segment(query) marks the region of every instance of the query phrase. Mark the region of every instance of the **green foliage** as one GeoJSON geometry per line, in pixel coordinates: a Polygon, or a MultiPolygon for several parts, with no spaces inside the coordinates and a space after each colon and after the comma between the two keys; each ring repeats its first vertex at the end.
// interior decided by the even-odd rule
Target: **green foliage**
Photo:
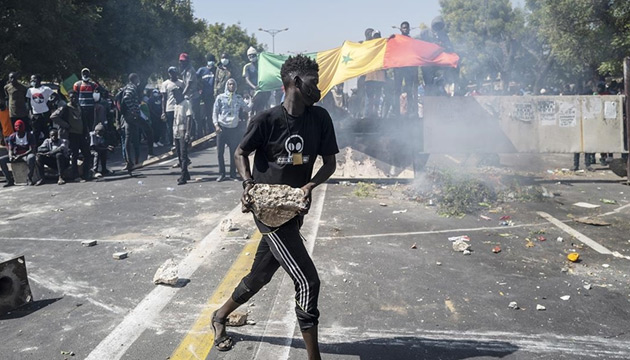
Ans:
{"type": "Polygon", "coordinates": [[[249,61],[246,54],[247,49],[252,46],[261,52],[265,49],[258,42],[254,34],[248,35],[245,29],[241,28],[240,24],[227,25],[220,22],[215,24],[204,24],[204,30],[195,35],[191,40],[194,50],[191,54],[196,61],[200,64],[206,64],[206,54],[213,54],[218,62],[222,53],[228,54],[230,61],[229,67],[233,77],[237,80],[240,93],[245,88],[245,83],[242,77],[243,66],[249,61]]]}
{"type": "Polygon", "coordinates": [[[0,77],[11,71],[20,71],[25,77],[32,73],[41,73],[45,79],[62,79],[73,73],[78,74],[81,68],[88,66],[99,81],[126,79],[128,72],[138,72],[144,79],[159,72],[165,73],[168,66],[177,64],[177,56],[181,51],[191,51],[190,37],[203,29],[203,23],[193,17],[192,9],[188,0],[94,0],[90,1],[68,0],[8,0],[0,2],[0,77]]]}
{"type": "Polygon", "coordinates": [[[376,185],[372,183],[359,182],[356,184],[356,188],[353,192],[355,196],[360,197],[366,198],[369,197],[373,197],[376,190],[376,185]]]}

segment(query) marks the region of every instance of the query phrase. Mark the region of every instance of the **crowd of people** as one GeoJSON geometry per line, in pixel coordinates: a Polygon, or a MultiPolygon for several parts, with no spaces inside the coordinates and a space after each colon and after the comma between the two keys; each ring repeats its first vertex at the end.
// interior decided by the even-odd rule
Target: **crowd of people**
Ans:
{"type": "Polygon", "coordinates": [[[168,78],[159,86],[142,88],[139,74],[129,73],[127,85],[113,94],[93,79],[89,68],[81,69],[81,77],[65,95],[44,84],[40,75],[31,75],[29,87],[20,83],[18,72],[11,72],[0,93],[0,142],[6,146],[7,153],[0,158],[6,188],[15,184],[13,172],[9,170],[9,162],[14,169],[17,163],[24,162],[28,165],[26,185],[40,185],[53,176],[59,185],[72,181],[83,182],[115,173],[107,167],[109,154],[120,144],[124,166],[121,171],[130,173],[141,163],[141,143],[146,142],[148,158],[154,156],[154,149],[165,146],[171,147],[179,159],[174,166],[182,169],[177,184],[186,184],[190,179],[188,149],[193,141],[215,132],[218,149],[219,174],[216,181],[239,180],[232,158],[250,117],[268,107],[270,95],[266,92],[256,94],[258,76],[257,62],[258,52],[251,46],[247,51],[248,62],[243,69],[243,78],[248,87],[242,94],[237,93],[237,83],[229,65],[229,54],[222,54],[218,65],[214,55],[208,53],[206,65],[194,70],[187,53],[179,54],[179,67],[172,66],[167,69],[168,78]],[[229,150],[229,172],[227,172],[224,158],[226,145],[229,150]]]}

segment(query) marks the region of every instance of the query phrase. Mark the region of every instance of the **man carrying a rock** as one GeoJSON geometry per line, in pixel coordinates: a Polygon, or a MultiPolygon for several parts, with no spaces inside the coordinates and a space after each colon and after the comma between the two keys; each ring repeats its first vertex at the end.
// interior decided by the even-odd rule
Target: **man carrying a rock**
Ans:
{"type": "MultiPolygon", "coordinates": [[[[249,211],[253,201],[249,192],[255,184],[266,184],[287,185],[294,188],[302,188],[304,199],[310,206],[311,190],[324,182],[334,173],[336,166],[335,154],[339,153],[332,121],[327,111],[313,104],[319,101],[321,95],[317,85],[319,80],[317,63],[308,57],[297,55],[286,60],[281,69],[281,75],[286,94],[285,100],[281,105],[262,112],[253,118],[236,152],[235,159],[239,173],[243,178],[244,192],[242,198],[244,211],[249,211]],[[318,155],[323,158],[323,165],[312,178],[312,171],[315,160],[318,155]],[[249,154],[255,151],[253,176],[250,171],[249,154]]],[[[317,306],[320,282],[316,269],[304,245],[304,241],[299,231],[303,221],[303,214],[299,214],[278,227],[267,226],[254,215],[254,220],[262,236],[250,273],[244,277],[224,305],[212,314],[212,326],[215,333],[215,346],[220,351],[230,350],[233,344],[232,338],[226,335],[225,325],[228,315],[247,301],[271,280],[272,276],[280,266],[290,275],[295,285],[296,312],[309,360],[320,359],[317,330],[319,314],[317,306]]]]}

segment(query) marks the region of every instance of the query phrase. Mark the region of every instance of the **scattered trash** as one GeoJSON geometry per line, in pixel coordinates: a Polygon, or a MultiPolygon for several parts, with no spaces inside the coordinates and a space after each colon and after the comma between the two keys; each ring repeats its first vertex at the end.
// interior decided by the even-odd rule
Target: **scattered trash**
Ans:
{"type": "Polygon", "coordinates": [[[586,217],[581,217],[583,218],[578,218],[574,219],[574,221],[585,224],[596,226],[609,226],[612,224],[605,221],[596,218],[586,217]]]}
{"type": "Polygon", "coordinates": [[[579,254],[575,252],[572,252],[567,255],[567,259],[572,262],[574,262],[578,261],[579,257],[579,254]]]}
{"type": "Polygon", "coordinates": [[[138,181],[137,184],[139,185],[143,185],[143,181],[138,181]]]}
{"type": "Polygon", "coordinates": [[[545,237],[541,235],[540,234],[537,238],[537,239],[539,242],[543,242],[547,240],[546,237],[545,237]]]}
{"type": "Polygon", "coordinates": [[[156,285],[161,284],[172,285],[176,285],[179,279],[178,274],[177,264],[172,259],[168,259],[158,268],[153,278],[153,283],[156,285]]]}
{"type": "Polygon", "coordinates": [[[484,215],[480,215],[480,218],[487,221],[492,221],[492,218],[489,217],[484,215]]]}
{"type": "Polygon", "coordinates": [[[452,246],[453,250],[459,252],[463,252],[470,249],[471,247],[471,245],[467,242],[463,240],[458,240],[454,242],[452,246]]]}
{"type": "Polygon", "coordinates": [[[417,249],[417,245],[415,242],[411,247],[411,249],[417,249]]]}
{"type": "Polygon", "coordinates": [[[499,220],[502,221],[504,221],[511,220],[511,216],[507,215],[503,215],[505,216],[501,216],[499,220]]]}
{"type": "Polygon", "coordinates": [[[630,260],[630,256],[623,255],[620,253],[616,251],[615,251],[611,254],[614,256],[618,258],[623,258],[629,260],[630,260]]]}
{"type": "Polygon", "coordinates": [[[561,296],[560,299],[564,301],[568,301],[570,299],[570,295],[563,295],[565,296],[561,296]]]}
{"type": "Polygon", "coordinates": [[[611,267],[610,266],[609,264],[602,264],[602,267],[607,268],[611,267]]]}
{"type": "Polygon", "coordinates": [[[469,250],[464,250],[463,253],[463,255],[470,255],[471,253],[471,251],[469,250]]]}
{"type": "Polygon", "coordinates": [[[546,309],[546,307],[542,305],[538,304],[536,306],[536,310],[539,311],[545,311],[546,309]]]}
{"type": "Polygon", "coordinates": [[[598,208],[601,206],[584,202],[578,202],[573,204],[574,206],[578,206],[579,207],[591,209],[598,208]]]}
{"type": "Polygon", "coordinates": [[[561,270],[561,272],[565,273],[569,271],[569,268],[565,267],[564,266],[561,270]]]}
{"type": "Polygon", "coordinates": [[[384,203],[379,203],[379,205],[383,207],[387,207],[388,205],[384,203]]]}
{"type": "Polygon", "coordinates": [[[470,241],[470,237],[466,235],[460,235],[462,236],[458,236],[450,237],[447,239],[450,241],[456,241],[460,240],[465,241],[470,241]]]}
{"type": "Polygon", "coordinates": [[[556,196],[551,192],[550,192],[543,186],[541,186],[542,193],[541,191],[541,193],[543,197],[549,198],[553,198],[556,196]]]}
{"type": "Polygon", "coordinates": [[[616,200],[604,199],[600,199],[600,203],[601,202],[605,204],[617,204],[617,201],[616,200]]]}
{"type": "Polygon", "coordinates": [[[591,290],[592,289],[592,285],[590,284],[586,284],[582,287],[587,290],[591,290]]]}
{"type": "Polygon", "coordinates": [[[351,185],[349,181],[340,181],[339,184],[343,186],[349,186],[351,185]]]}
{"type": "Polygon", "coordinates": [[[56,208],[52,211],[57,212],[62,212],[65,210],[62,208],[56,208]]]}
{"type": "Polygon", "coordinates": [[[173,191],[176,190],[172,187],[167,187],[166,190],[169,191],[173,191]]]}
{"type": "Polygon", "coordinates": [[[509,233],[500,233],[499,236],[508,238],[517,237],[519,237],[514,235],[513,235],[509,233]]]}
{"type": "Polygon", "coordinates": [[[229,326],[242,326],[246,324],[248,315],[248,313],[236,311],[231,313],[228,317],[226,325],[229,326]]]}
{"type": "Polygon", "coordinates": [[[118,252],[113,254],[113,258],[119,260],[124,259],[128,257],[128,253],[126,252],[118,252]]]}
{"type": "Polygon", "coordinates": [[[502,221],[500,222],[500,226],[514,226],[514,223],[510,220],[506,220],[508,221],[502,221]]]}
{"type": "Polygon", "coordinates": [[[97,245],[97,240],[85,240],[81,242],[81,245],[87,247],[91,247],[97,245]]]}
{"type": "Polygon", "coordinates": [[[492,251],[493,253],[497,253],[501,252],[501,248],[498,246],[496,246],[492,248],[492,251]]]}
{"type": "Polygon", "coordinates": [[[75,353],[72,351],[60,351],[61,355],[64,355],[75,356],[75,353]]]}
{"type": "Polygon", "coordinates": [[[491,206],[492,205],[486,202],[481,202],[477,204],[480,206],[490,208],[491,206]]]}
{"type": "Polygon", "coordinates": [[[526,245],[525,245],[527,248],[531,248],[535,246],[535,244],[528,238],[524,239],[526,240],[526,245]]]}
{"type": "Polygon", "coordinates": [[[440,262],[436,262],[436,264],[437,266],[441,266],[443,264],[440,262]]]}
{"type": "Polygon", "coordinates": [[[561,237],[557,237],[556,241],[558,242],[562,242],[565,240],[561,237]]]}
{"type": "Polygon", "coordinates": [[[427,206],[435,206],[435,204],[433,200],[431,199],[430,199],[427,204],[427,206]]]}
{"type": "Polygon", "coordinates": [[[233,229],[234,225],[232,220],[231,218],[227,218],[223,220],[222,221],[220,225],[220,230],[223,232],[227,232],[233,229]]]}
{"type": "Polygon", "coordinates": [[[256,325],[256,322],[252,320],[247,320],[246,323],[248,325],[256,325]]]}
{"type": "Polygon", "coordinates": [[[508,308],[515,310],[518,310],[519,308],[518,304],[516,303],[518,302],[513,301],[509,303],[508,308]]]}
{"type": "Polygon", "coordinates": [[[407,211],[407,209],[403,209],[405,210],[395,210],[391,213],[395,214],[406,213],[407,211]]]}

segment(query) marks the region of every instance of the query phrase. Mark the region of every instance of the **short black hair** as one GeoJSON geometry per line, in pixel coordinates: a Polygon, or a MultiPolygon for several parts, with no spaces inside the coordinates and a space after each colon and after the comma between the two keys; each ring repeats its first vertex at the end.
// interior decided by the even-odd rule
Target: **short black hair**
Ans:
{"type": "Polygon", "coordinates": [[[136,73],[132,73],[130,74],[129,74],[128,78],[129,82],[134,82],[133,79],[139,79],[139,75],[136,73]]]}
{"type": "Polygon", "coordinates": [[[216,61],[216,59],[214,55],[210,53],[206,55],[206,60],[209,61],[216,61]]]}
{"type": "Polygon", "coordinates": [[[295,56],[290,56],[284,63],[281,68],[281,77],[283,84],[286,88],[290,82],[291,78],[298,76],[302,76],[310,74],[317,74],[319,71],[319,67],[316,61],[309,57],[299,54],[295,56]]]}
{"type": "Polygon", "coordinates": [[[410,25],[408,21],[403,21],[400,26],[401,28],[403,25],[407,25],[409,27],[410,25]]]}

